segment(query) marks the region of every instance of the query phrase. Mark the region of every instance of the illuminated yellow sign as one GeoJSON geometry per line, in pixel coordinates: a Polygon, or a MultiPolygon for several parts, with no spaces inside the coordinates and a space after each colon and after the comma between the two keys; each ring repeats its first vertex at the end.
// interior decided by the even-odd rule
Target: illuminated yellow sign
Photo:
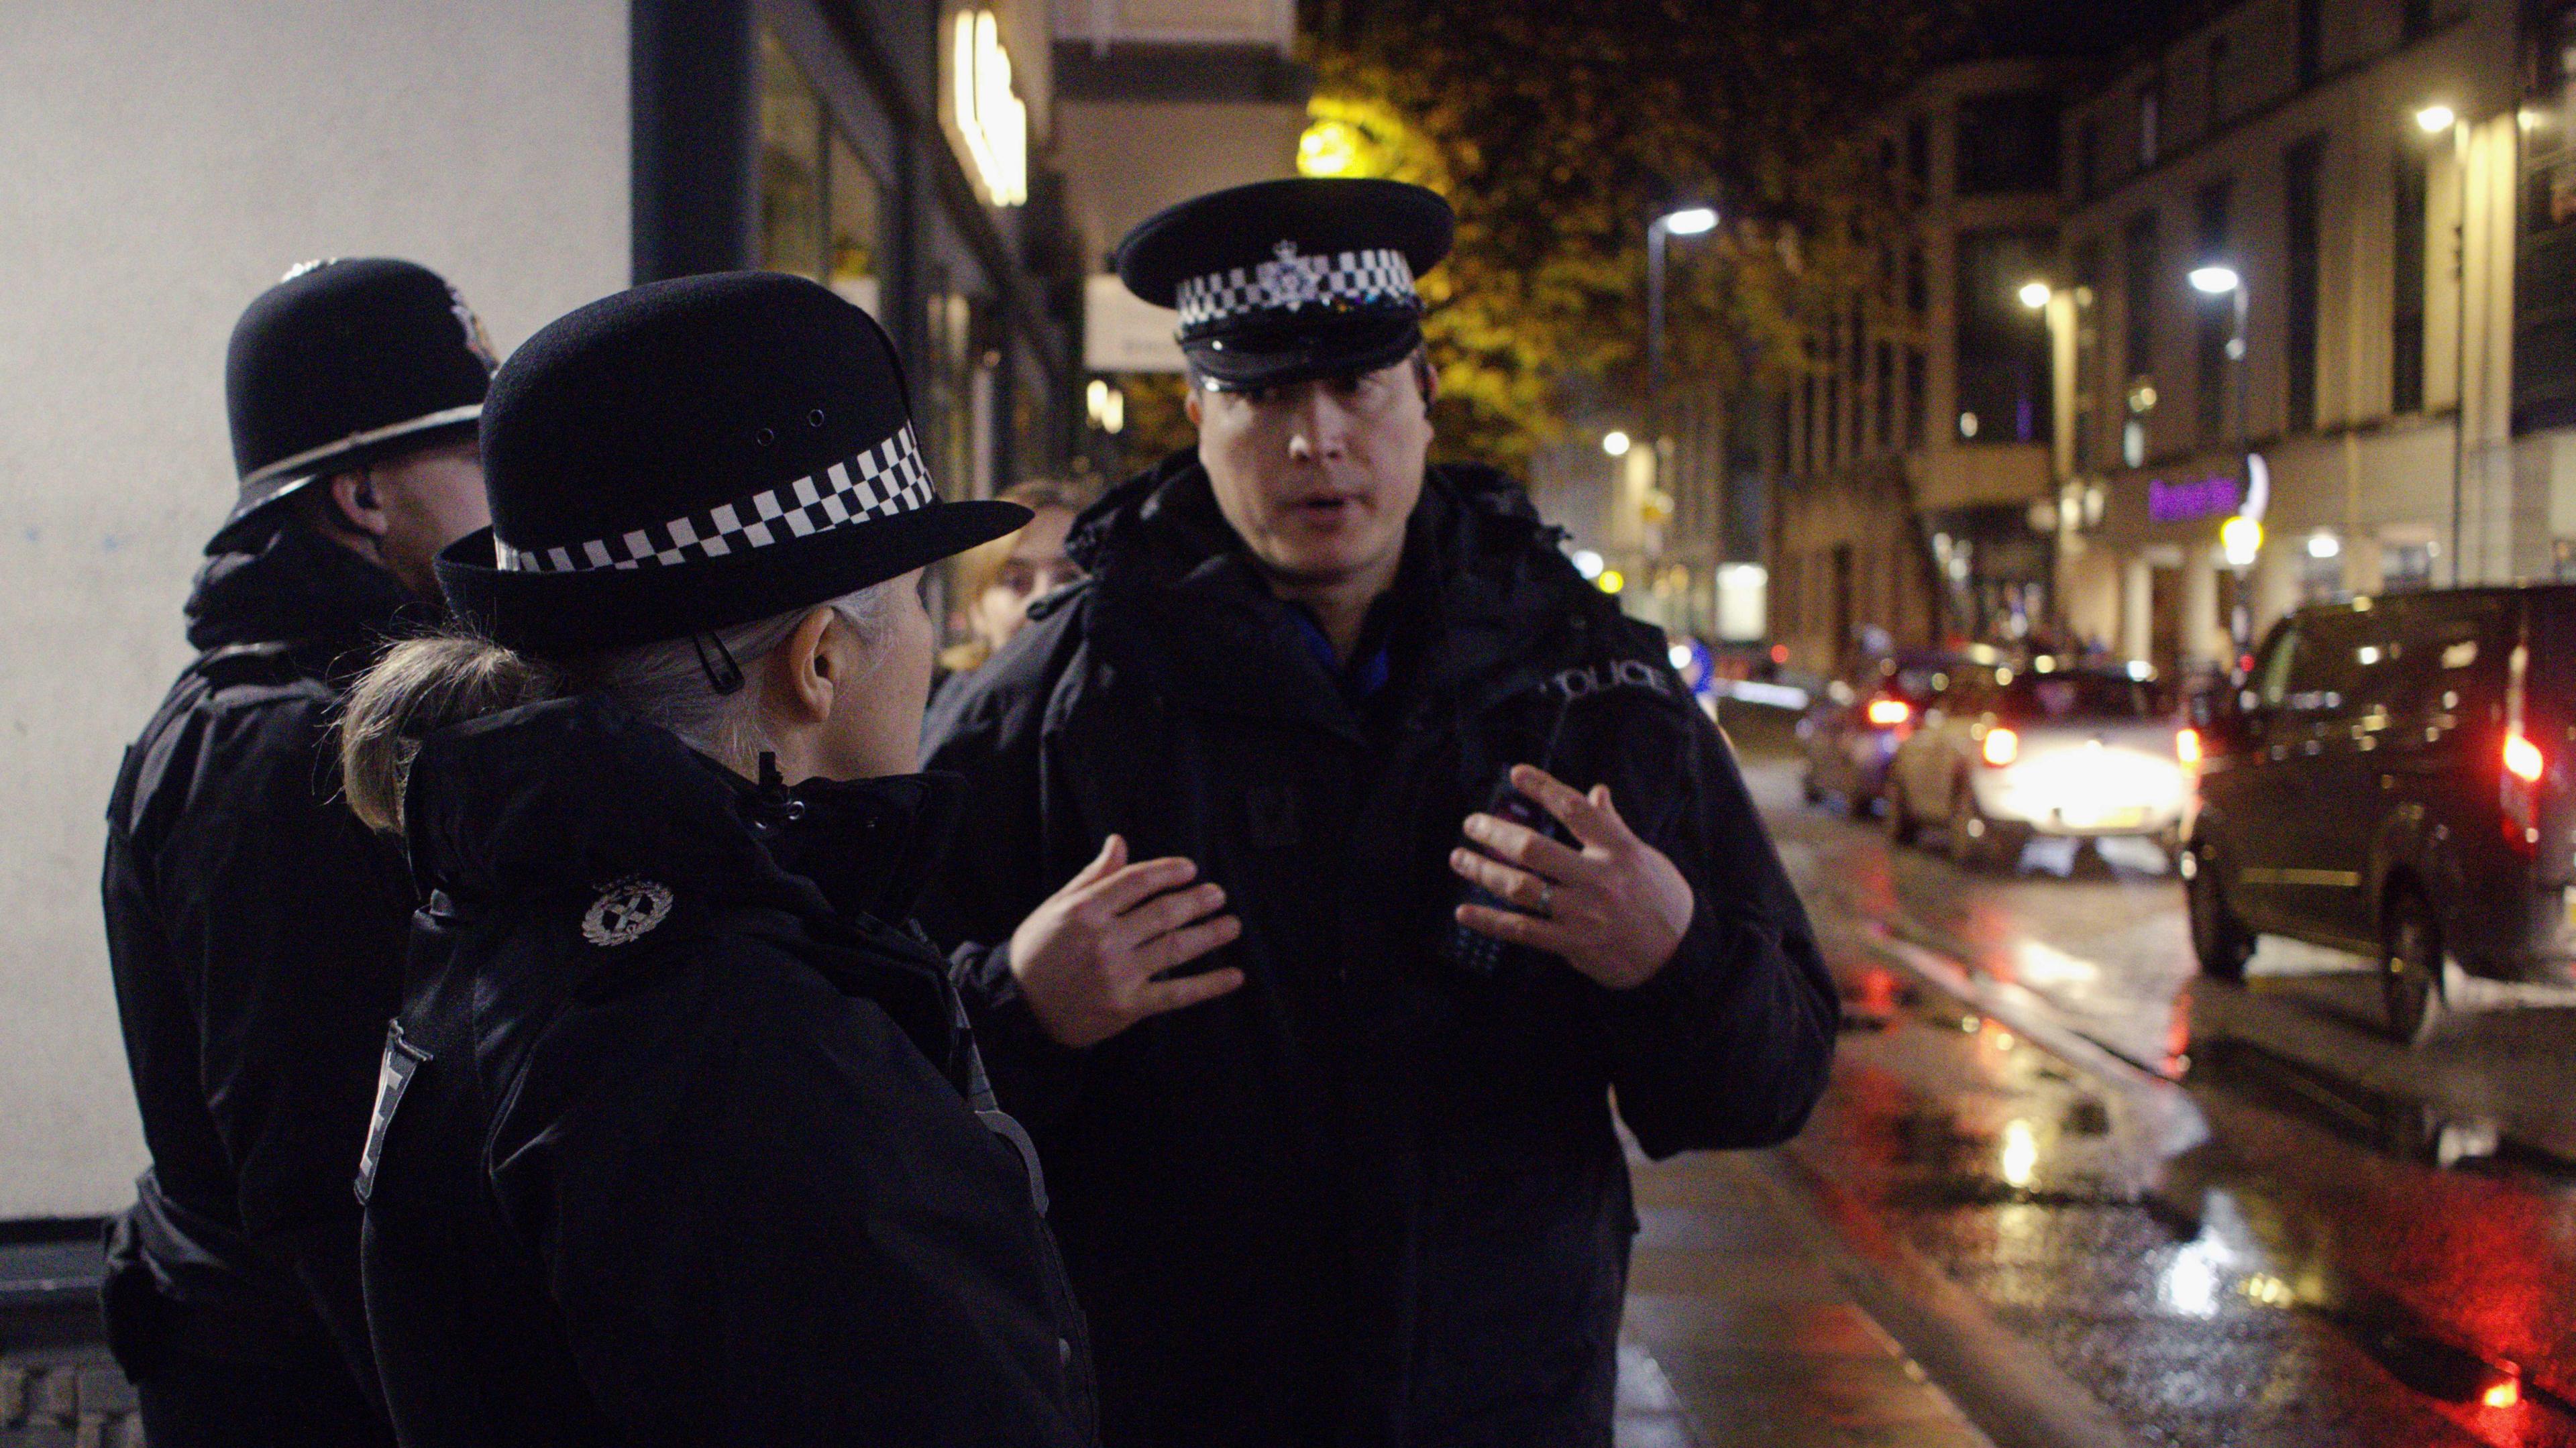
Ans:
{"type": "Polygon", "coordinates": [[[2223,553],[2228,565],[2240,568],[2252,566],[2259,555],[2264,535],[2258,521],[2238,514],[2227,519],[2221,526],[2220,536],[2223,553]]]}
{"type": "Polygon", "coordinates": [[[1338,120],[1324,119],[1313,122],[1301,136],[1298,150],[1297,165],[1300,174],[1311,177],[1332,177],[1351,173],[1358,164],[1358,133],[1346,123],[1338,120]]]}
{"type": "Polygon", "coordinates": [[[998,22],[990,10],[967,9],[955,16],[952,51],[952,118],[988,202],[1005,207],[1024,204],[1027,194],[1028,127],[1026,105],[1014,92],[1011,61],[1000,39],[998,22]]]}

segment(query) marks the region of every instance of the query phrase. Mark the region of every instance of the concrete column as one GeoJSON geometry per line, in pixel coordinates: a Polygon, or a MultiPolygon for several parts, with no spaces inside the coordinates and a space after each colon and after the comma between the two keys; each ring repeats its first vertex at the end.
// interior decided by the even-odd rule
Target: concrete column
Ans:
{"type": "Polygon", "coordinates": [[[2133,556],[2122,561],[2120,585],[2121,591],[2119,650],[2123,656],[2132,659],[2147,659],[2152,647],[2152,565],[2142,558],[2133,556]]]}
{"type": "Polygon", "coordinates": [[[682,5],[666,0],[634,0],[630,7],[631,207],[631,272],[636,283],[746,267],[757,253],[755,50],[751,6],[743,0],[682,5]]]}
{"type": "Polygon", "coordinates": [[[2299,602],[2299,585],[2305,534],[2270,541],[2250,573],[2250,639],[2258,640],[2273,621],[2293,610],[2299,602]]]}
{"type": "Polygon", "coordinates": [[[2356,532],[2345,539],[2343,561],[2346,587],[2357,595],[2374,595],[2381,591],[2384,579],[2381,542],[2375,535],[2356,532]]]}
{"type": "Polygon", "coordinates": [[[2182,622],[2180,644],[2186,663],[2225,661],[2230,648],[2225,620],[2219,616],[2216,565],[2210,549],[2199,547],[2187,551],[2182,569],[2182,622]]]}

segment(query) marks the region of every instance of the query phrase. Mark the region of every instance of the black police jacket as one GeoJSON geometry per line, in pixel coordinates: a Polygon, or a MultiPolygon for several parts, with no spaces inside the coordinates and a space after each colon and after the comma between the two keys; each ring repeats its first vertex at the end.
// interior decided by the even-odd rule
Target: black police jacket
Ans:
{"type": "Polygon", "coordinates": [[[956,786],[918,778],[756,789],[603,698],[537,704],[435,734],[422,743],[407,792],[407,844],[424,895],[363,1166],[366,1301],[386,1395],[405,1445],[719,1444],[1076,1445],[1092,1441],[1088,1356],[1059,1259],[1034,1201],[1037,1174],[990,1103],[944,959],[902,921],[956,786]]]}
{"type": "Polygon", "coordinates": [[[1248,984],[1218,1001],[1151,1019],[1085,1052],[1059,1049],[1036,1028],[999,952],[968,958],[962,980],[1004,1104],[1027,1120],[1049,1165],[1061,1237],[1099,1352],[1104,1440],[1118,1448],[1187,1444],[1607,1444],[1632,1208],[1609,1096],[1648,1153],[1776,1143],[1796,1131],[1823,1086],[1837,1014],[1830,978],[1724,742],[1666,664],[1663,643],[1577,577],[1514,484],[1487,469],[1430,469],[1387,624],[1394,664],[1384,688],[1355,703],[1244,560],[1194,458],[1183,454],[1109,494],[1079,522],[1072,548],[1093,579],[1042,602],[1038,617],[950,702],[925,758],[970,780],[967,821],[924,897],[923,921],[951,939],[992,941],[1120,832],[1136,858],[1185,855],[1225,889],[1244,934],[1206,963],[1242,967],[1248,984]],[[1515,762],[1540,762],[1580,788],[1607,781],[1627,820],[1696,887],[1697,911],[1675,959],[1641,988],[1612,993],[1551,958],[1514,950],[1487,976],[1445,957],[1461,886],[1445,865],[1463,822],[1515,762]]]}
{"type": "Polygon", "coordinates": [[[341,803],[330,725],[342,686],[385,634],[406,622],[411,600],[389,574],[300,526],[283,520],[208,560],[188,605],[190,642],[201,650],[124,759],[109,811],[103,890],[111,967],[151,1168],[138,1183],[138,1203],[113,1223],[107,1296],[110,1336],[129,1372],[147,1379],[161,1347],[282,1366],[341,1361],[363,1387],[372,1384],[357,1276],[358,1213],[347,1183],[365,1123],[385,1022],[398,998],[399,964],[414,900],[398,852],[366,831],[341,803]]]}

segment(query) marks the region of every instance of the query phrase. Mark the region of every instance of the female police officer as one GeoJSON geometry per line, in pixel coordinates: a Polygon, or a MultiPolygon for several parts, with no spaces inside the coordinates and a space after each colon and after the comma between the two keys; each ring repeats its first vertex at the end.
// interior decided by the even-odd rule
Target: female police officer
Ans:
{"type": "MultiPolygon", "coordinates": [[[[405,1444],[648,1443],[1075,1444],[1091,1437],[1087,1354],[1042,1213],[1043,1183],[1023,1133],[993,1107],[942,960],[901,921],[954,801],[942,781],[909,775],[932,650],[913,575],[925,564],[1025,523],[1016,505],[940,502],[917,455],[891,347],[865,315],[810,282],[743,273],[645,286],[576,311],[530,339],[495,379],[482,430],[495,526],[443,554],[439,578],[466,632],[394,648],[354,691],[342,733],[351,802],[371,823],[403,830],[424,906],[359,1168],[369,1320],[390,1406],[405,1444]]],[[[1185,862],[1128,865],[1110,851],[1031,918],[1018,949],[1076,953],[1129,980],[1138,1012],[1202,998],[1230,981],[1150,979],[1233,936],[1210,889],[1179,889],[1185,862]]]]}

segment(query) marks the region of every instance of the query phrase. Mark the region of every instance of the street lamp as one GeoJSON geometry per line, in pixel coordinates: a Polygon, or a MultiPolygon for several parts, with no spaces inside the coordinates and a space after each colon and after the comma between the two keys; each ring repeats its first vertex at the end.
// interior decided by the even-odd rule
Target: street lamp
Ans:
{"type": "MultiPolygon", "coordinates": [[[[1672,236],[1696,236],[1712,230],[1719,222],[1718,213],[1711,207],[1695,206],[1676,210],[1655,218],[1648,226],[1648,404],[1651,412],[1659,400],[1664,347],[1665,258],[1667,239],[1672,236]]],[[[1650,437],[1660,439],[1660,432],[1650,425],[1650,437]]]]}
{"type": "Polygon", "coordinates": [[[1631,442],[1629,435],[1622,430],[1612,430],[1604,435],[1601,441],[1602,448],[1605,453],[1614,458],[1622,457],[1630,450],[1631,442]]]}
{"type": "Polygon", "coordinates": [[[1661,219],[1669,234],[1686,236],[1702,234],[1714,228],[1718,221],[1718,213],[1712,208],[1702,206],[1686,208],[1668,214],[1661,219]]]}
{"type": "MultiPolygon", "coordinates": [[[[2233,295],[2233,328],[2227,351],[2235,374],[2237,451],[2244,477],[2240,508],[2257,509],[2255,470],[2250,454],[2248,311],[2248,291],[2242,274],[2229,265],[2210,263],[2194,268],[2187,277],[2194,289],[2208,296],[2233,295]]],[[[2238,603],[2231,613],[2231,635],[2240,655],[2250,639],[2251,614],[2243,599],[2242,573],[2255,563],[2263,539],[2258,517],[2242,511],[2222,524],[2221,536],[2226,562],[2239,573],[2238,603]]]]}
{"type": "Polygon", "coordinates": [[[2459,193],[2459,213],[2455,225],[2454,271],[2456,300],[2454,385],[2455,389],[2451,548],[2451,581],[2454,588],[2460,585],[2463,552],[2465,428],[2467,396],[2465,370],[2465,335],[2468,304],[2465,276],[2465,227],[2469,206],[2468,127],[2451,106],[2437,102],[2424,105],[2414,112],[2415,126],[2428,137],[2451,133],[2459,193]]]}
{"type": "MultiPolygon", "coordinates": [[[[2042,320],[2048,348],[2047,366],[2050,431],[2050,479],[2053,493],[2062,492],[2074,474],[2076,420],[2073,402],[2075,308],[2082,299],[2082,291],[2060,292],[2045,277],[2032,277],[2016,290],[2018,301],[2042,320]]],[[[2063,534],[2076,526],[2067,503],[2053,497],[2034,501],[2030,516],[2034,530],[2047,534],[2049,551],[2046,606],[2052,618],[2060,613],[2062,565],[2067,551],[2063,534]]]]}

